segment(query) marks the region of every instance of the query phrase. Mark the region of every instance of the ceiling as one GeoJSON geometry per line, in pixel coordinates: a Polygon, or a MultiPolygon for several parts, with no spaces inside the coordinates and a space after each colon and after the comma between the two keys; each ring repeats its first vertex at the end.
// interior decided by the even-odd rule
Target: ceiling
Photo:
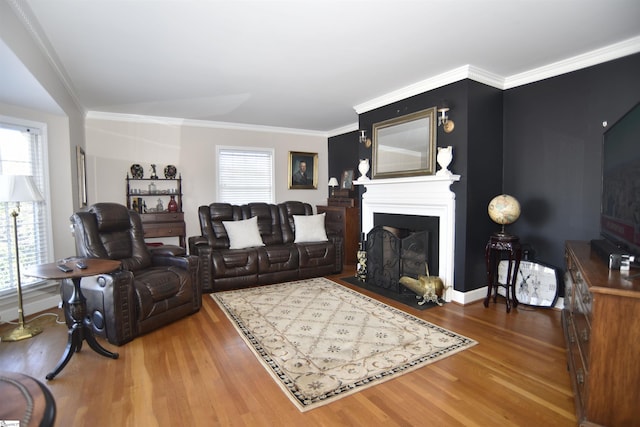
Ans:
{"type": "MultiPolygon", "coordinates": [[[[640,51],[640,0],[506,0],[342,1],[320,0],[275,1],[157,0],[7,0],[29,29],[38,36],[80,107],[87,112],[153,116],[305,130],[327,134],[355,126],[357,114],[396,97],[402,98],[435,86],[470,77],[504,89],[640,51]]],[[[47,108],[55,108],[35,79],[31,78],[0,39],[0,65],[6,74],[0,81],[0,102],[31,107],[44,102],[47,108]]]]}

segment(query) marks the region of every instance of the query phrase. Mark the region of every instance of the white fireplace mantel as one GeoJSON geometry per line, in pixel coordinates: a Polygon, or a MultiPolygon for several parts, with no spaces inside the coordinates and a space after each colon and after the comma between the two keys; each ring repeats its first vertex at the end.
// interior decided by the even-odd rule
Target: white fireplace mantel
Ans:
{"type": "Polygon", "coordinates": [[[438,275],[449,288],[444,297],[445,301],[451,301],[453,293],[454,266],[455,220],[455,195],[450,188],[451,184],[460,180],[460,175],[431,175],[424,176],[357,181],[353,184],[365,186],[366,190],[362,197],[362,233],[366,235],[374,226],[374,213],[381,213],[439,217],[439,262],[438,275]]]}

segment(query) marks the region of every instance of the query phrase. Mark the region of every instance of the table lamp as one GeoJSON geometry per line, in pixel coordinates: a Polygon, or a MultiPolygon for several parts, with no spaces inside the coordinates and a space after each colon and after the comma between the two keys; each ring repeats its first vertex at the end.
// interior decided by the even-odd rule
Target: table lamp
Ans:
{"type": "Polygon", "coordinates": [[[331,197],[334,197],[335,195],[335,187],[339,186],[339,184],[336,178],[335,177],[331,177],[327,185],[331,187],[331,197]]]}
{"type": "Polygon", "coordinates": [[[17,274],[18,312],[18,326],[7,334],[0,337],[0,341],[18,341],[33,337],[42,331],[40,328],[29,325],[25,325],[23,311],[23,306],[21,284],[17,220],[20,210],[20,202],[34,202],[44,200],[31,176],[17,175],[0,175],[0,202],[16,202],[15,208],[11,213],[13,220],[15,251],[17,274]]]}

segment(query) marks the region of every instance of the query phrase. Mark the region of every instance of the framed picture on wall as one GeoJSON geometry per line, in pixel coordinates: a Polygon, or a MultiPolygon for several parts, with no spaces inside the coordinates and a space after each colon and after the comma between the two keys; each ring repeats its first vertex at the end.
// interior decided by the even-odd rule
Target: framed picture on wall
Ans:
{"type": "Polygon", "coordinates": [[[87,192],[86,169],[86,158],[85,151],[79,146],[77,146],[76,151],[77,169],[78,191],[78,199],[80,208],[86,207],[88,202],[87,192]]]}
{"type": "Polygon", "coordinates": [[[317,189],[318,177],[318,153],[293,152],[289,152],[288,170],[289,182],[288,189],[317,189]]]}
{"type": "Polygon", "coordinates": [[[354,171],[352,170],[344,170],[341,177],[340,185],[340,189],[354,190],[353,189],[353,181],[354,171]]]}

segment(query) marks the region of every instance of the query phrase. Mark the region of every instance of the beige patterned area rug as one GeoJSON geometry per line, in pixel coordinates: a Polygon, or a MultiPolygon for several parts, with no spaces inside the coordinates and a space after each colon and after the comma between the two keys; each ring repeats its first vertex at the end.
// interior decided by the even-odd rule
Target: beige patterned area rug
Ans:
{"type": "Polygon", "coordinates": [[[253,288],[210,294],[226,314],[257,357],[288,396],[301,411],[306,411],[424,366],[475,345],[475,341],[420,319],[324,278],[317,278],[253,288]]]}

